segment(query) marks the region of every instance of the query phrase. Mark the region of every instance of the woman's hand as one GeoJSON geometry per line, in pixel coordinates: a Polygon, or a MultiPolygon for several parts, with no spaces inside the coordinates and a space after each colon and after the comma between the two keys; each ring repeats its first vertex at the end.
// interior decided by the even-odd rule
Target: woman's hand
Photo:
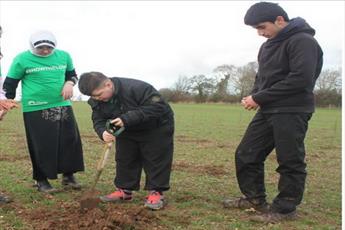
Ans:
{"type": "Polygon", "coordinates": [[[71,81],[66,81],[62,90],[61,96],[62,95],[64,99],[65,100],[72,98],[73,94],[73,89],[74,83],[71,81]]]}

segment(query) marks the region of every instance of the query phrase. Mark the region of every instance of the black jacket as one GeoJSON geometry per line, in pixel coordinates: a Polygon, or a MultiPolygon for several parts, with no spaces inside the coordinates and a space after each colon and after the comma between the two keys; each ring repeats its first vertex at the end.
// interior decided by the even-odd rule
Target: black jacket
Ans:
{"type": "Polygon", "coordinates": [[[258,70],[252,94],[254,101],[258,103],[260,107],[260,111],[268,113],[293,112],[304,112],[309,113],[314,112],[314,97],[313,90],[317,79],[321,71],[323,62],[323,53],[318,43],[314,38],[315,30],[308,25],[303,18],[296,18],[291,20],[287,26],[280,31],[276,37],[267,40],[261,47],[258,56],[259,69],[258,70]]]}
{"type": "Polygon", "coordinates": [[[173,112],[168,103],[164,101],[164,100],[156,89],[148,83],[138,80],[126,78],[122,78],[114,77],[115,78],[110,78],[116,88],[112,98],[107,102],[98,101],[91,98],[87,101],[92,108],[92,117],[94,128],[99,137],[102,139],[102,135],[105,130],[106,121],[109,119],[121,118],[125,127],[125,131],[119,136],[126,136],[143,131],[157,128],[166,124],[174,124],[173,112]]]}

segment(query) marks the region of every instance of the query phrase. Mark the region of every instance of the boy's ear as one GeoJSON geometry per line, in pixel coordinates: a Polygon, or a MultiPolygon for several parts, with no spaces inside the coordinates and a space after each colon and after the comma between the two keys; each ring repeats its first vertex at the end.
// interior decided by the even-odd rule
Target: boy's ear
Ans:
{"type": "Polygon", "coordinates": [[[112,85],[112,83],[110,79],[107,79],[105,83],[105,87],[106,86],[108,87],[112,85]]]}
{"type": "Polygon", "coordinates": [[[277,16],[275,23],[275,24],[279,26],[287,24],[286,23],[286,22],[284,18],[284,17],[281,16],[277,16]]]}

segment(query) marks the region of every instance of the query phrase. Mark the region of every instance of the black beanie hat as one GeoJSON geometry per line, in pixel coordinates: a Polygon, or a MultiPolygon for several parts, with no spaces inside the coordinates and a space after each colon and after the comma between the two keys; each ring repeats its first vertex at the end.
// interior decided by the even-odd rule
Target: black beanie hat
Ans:
{"type": "Polygon", "coordinates": [[[287,14],[282,7],[281,7],[276,3],[264,2],[260,2],[251,6],[248,10],[244,18],[244,24],[253,26],[263,22],[270,22],[274,23],[276,20],[277,16],[281,16],[286,20],[284,21],[289,21],[288,15],[287,14]]]}

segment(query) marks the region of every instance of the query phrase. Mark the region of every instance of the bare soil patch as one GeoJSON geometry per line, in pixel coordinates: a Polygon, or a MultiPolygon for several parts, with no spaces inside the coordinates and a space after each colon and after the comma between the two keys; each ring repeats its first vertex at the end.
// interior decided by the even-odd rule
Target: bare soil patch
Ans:
{"type": "Polygon", "coordinates": [[[165,227],[158,224],[159,218],[155,212],[148,210],[143,207],[124,207],[120,204],[109,204],[86,211],[82,211],[78,201],[72,202],[64,202],[60,201],[55,205],[49,208],[37,207],[34,209],[26,209],[16,204],[9,204],[9,209],[15,209],[17,214],[33,229],[38,230],[63,230],[67,229],[72,230],[86,229],[91,230],[117,230],[126,229],[137,230],[152,229],[157,230],[166,229],[165,227]]]}
{"type": "Polygon", "coordinates": [[[223,176],[228,174],[230,173],[226,171],[223,166],[207,165],[197,165],[186,162],[179,161],[173,163],[172,170],[184,171],[187,172],[201,174],[207,174],[209,175],[218,177],[219,176],[223,176]]]}
{"type": "Polygon", "coordinates": [[[195,145],[199,148],[231,148],[231,145],[227,143],[220,143],[216,141],[208,139],[200,139],[187,136],[183,135],[179,135],[175,136],[175,141],[178,143],[190,143],[195,145]]]}
{"type": "Polygon", "coordinates": [[[24,161],[29,160],[29,156],[28,155],[16,154],[11,155],[2,153],[1,151],[0,154],[0,161],[6,161],[11,162],[20,161],[24,161]]]}

